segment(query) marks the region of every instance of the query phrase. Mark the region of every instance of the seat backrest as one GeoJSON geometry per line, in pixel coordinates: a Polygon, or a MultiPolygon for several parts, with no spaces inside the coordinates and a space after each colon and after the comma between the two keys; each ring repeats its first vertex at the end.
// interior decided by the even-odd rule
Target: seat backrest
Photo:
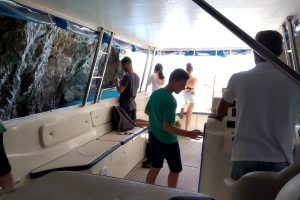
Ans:
{"type": "Polygon", "coordinates": [[[238,181],[234,181],[230,179],[232,181],[225,180],[226,187],[224,196],[226,200],[237,200],[241,199],[246,200],[251,199],[260,200],[273,200],[284,185],[296,175],[300,172],[300,165],[292,165],[279,172],[252,172],[245,175],[241,177],[238,181]]]}
{"type": "Polygon", "coordinates": [[[299,200],[300,198],[300,174],[298,174],[285,184],[283,188],[280,191],[277,196],[275,200],[299,200]]]}
{"type": "Polygon", "coordinates": [[[92,123],[94,127],[98,127],[105,124],[110,122],[111,120],[111,106],[109,105],[104,105],[106,106],[102,106],[92,111],[91,112],[92,123]]]}
{"type": "Polygon", "coordinates": [[[90,114],[88,113],[79,113],[81,114],[71,117],[67,117],[66,119],[53,121],[45,124],[41,126],[39,131],[40,137],[41,146],[45,148],[65,141],[88,131],[92,128],[92,124],[90,114]]]}

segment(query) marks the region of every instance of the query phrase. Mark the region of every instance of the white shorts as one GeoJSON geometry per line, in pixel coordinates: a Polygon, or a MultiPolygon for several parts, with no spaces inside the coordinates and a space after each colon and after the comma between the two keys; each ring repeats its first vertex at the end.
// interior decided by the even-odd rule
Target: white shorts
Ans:
{"type": "Polygon", "coordinates": [[[195,101],[195,92],[193,91],[188,90],[184,90],[183,92],[184,102],[185,104],[190,103],[194,103],[195,101]]]}

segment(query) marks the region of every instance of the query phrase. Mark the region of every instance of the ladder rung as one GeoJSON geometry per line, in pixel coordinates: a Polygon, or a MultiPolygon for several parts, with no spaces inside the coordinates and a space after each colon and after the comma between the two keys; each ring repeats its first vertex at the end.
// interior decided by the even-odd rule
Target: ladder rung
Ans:
{"type": "Polygon", "coordinates": [[[99,53],[103,54],[107,54],[107,52],[103,51],[99,51],[99,53]]]}
{"type": "Polygon", "coordinates": [[[93,76],[92,79],[98,79],[102,78],[102,76],[93,76]]]}

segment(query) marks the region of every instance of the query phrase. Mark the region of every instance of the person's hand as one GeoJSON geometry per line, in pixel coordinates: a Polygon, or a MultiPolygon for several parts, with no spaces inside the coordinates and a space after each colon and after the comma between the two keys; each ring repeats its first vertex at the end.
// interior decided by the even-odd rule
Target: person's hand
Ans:
{"type": "Polygon", "coordinates": [[[119,78],[117,76],[113,81],[115,86],[119,86],[119,78]]]}
{"type": "Polygon", "coordinates": [[[182,126],[182,125],[178,119],[175,123],[175,126],[179,128],[182,126]]]}
{"type": "Polygon", "coordinates": [[[193,139],[198,140],[205,134],[199,130],[195,129],[191,131],[190,132],[190,136],[189,137],[193,139]]]}

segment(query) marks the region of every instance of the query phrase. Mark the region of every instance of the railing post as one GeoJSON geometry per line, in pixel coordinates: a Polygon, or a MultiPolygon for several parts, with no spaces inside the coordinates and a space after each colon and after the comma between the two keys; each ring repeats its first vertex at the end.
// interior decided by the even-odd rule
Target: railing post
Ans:
{"type": "MultiPolygon", "coordinates": [[[[151,47],[149,46],[146,60],[144,69],[141,83],[140,87],[139,92],[141,92],[145,76],[146,71],[148,64],[149,56],[151,51],[151,47]]],[[[146,80],[146,86],[148,84],[148,80],[146,80]]]]}
{"type": "MultiPolygon", "coordinates": [[[[151,62],[149,71],[147,79],[148,82],[151,73],[152,71],[153,63],[156,52],[156,48],[154,48],[151,62]]],[[[149,84],[146,84],[145,93],[147,91],[148,85],[149,84]]]]}

